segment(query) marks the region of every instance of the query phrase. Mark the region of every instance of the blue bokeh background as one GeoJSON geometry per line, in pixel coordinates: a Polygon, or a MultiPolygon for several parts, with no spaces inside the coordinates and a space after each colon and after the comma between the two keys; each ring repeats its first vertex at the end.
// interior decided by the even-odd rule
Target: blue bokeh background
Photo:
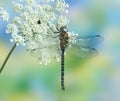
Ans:
{"type": "MultiPolygon", "coordinates": [[[[92,35],[99,34],[104,37],[104,41],[97,46],[98,52],[99,50],[99,55],[90,59],[80,60],[78,57],[71,54],[67,55],[65,61],[65,77],[66,91],[62,92],[60,89],[60,62],[53,62],[47,66],[42,65],[38,64],[38,60],[27,53],[24,47],[18,47],[12,55],[7,64],[4,70],[0,76],[0,101],[120,101],[120,70],[120,39],[120,0],[66,0],[70,6],[68,16],[70,20],[69,30],[77,33],[82,36],[87,35],[92,35]]],[[[0,17],[0,64],[1,66],[6,56],[13,44],[9,41],[11,37],[10,34],[5,34],[6,24],[8,23],[3,22],[0,17]]],[[[12,0],[0,0],[0,6],[8,10],[11,16],[14,16],[14,13],[12,11],[12,0]]]]}

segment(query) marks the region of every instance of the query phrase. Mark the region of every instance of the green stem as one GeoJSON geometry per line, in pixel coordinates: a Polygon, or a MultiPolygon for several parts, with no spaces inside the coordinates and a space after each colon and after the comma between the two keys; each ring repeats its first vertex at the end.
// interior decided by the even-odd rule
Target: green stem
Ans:
{"type": "Polygon", "coordinates": [[[0,75],[5,66],[9,58],[16,47],[16,43],[15,43],[8,54],[2,65],[0,69],[0,75]]]}

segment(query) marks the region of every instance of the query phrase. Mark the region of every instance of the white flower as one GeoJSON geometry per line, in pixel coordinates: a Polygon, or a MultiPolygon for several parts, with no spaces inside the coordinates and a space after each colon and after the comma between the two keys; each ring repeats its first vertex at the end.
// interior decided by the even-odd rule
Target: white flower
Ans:
{"type": "Polygon", "coordinates": [[[50,5],[46,4],[47,5],[43,5],[43,10],[48,11],[52,10],[52,7],[50,5]]]}
{"type": "Polygon", "coordinates": [[[31,40],[32,41],[28,41],[27,44],[27,49],[29,50],[33,50],[38,48],[38,44],[35,42],[31,40]]]}
{"type": "MultiPolygon", "coordinates": [[[[53,32],[57,32],[61,27],[66,26],[68,25],[69,21],[65,15],[62,14],[68,11],[65,9],[69,6],[68,5],[64,0],[41,0],[40,4],[39,4],[34,0],[19,0],[19,2],[12,4],[14,5],[13,10],[18,13],[17,14],[15,17],[13,17],[7,26],[7,28],[6,33],[10,33],[12,37],[13,38],[9,40],[12,42],[18,43],[16,44],[25,46],[30,53],[34,53],[37,52],[39,57],[40,63],[43,64],[48,65],[46,64],[50,63],[53,58],[57,60],[58,61],[60,60],[61,56],[60,44],[59,35],[53,32]]],[[[73,32],[68,32],[69,39],[69,43],[68,45],[70,46],[75,43],[76,39],[76,34],[73,32]]],[[[8,21],[9,16],[8,15],[5,10],[1,9],[0,10],[0,14],[4,20],[8,21]]]]}
{"type": "Polygon", "coordinates": [[[55,58],[57,61],[58,63],[61,59],[61,51],[58,51],[54,53],[55,57],[55,58]]]}
{"type": "Polygon", "coordinates": [[[12,23],[17,25],[21,25],[21,21],[20,17],[15,17],[12,21],[12,23]]]}
{"type": "Polygon", "coordinates": [[[18,44],[16,45],[22,44],[24,46],[25,45],[24,41],[25,41],[22,36],[21,36],[17,34],[12,34],[13,39],[10,39],[11,42],[14,42],[18,44]]]}
{"type": "Polygon", "coordinates": [[[0,8],[0,16],[2,17],[3,21],[7,21],[8,23],[9,19],[9,15],[6,10],[5,10],[2,8],[0,8]]]}
{"type": "Polygon", "coordinates": [[[76,41],[78,34],[77,34],[73,32],[68,32],[69,41],[69,45],[68,43],[69,47],[72,47],[72,44],[76,43],[77,39],[76,41]]]}
{"type": "Polygon", "coordinates": [[[62,28],[60,27],[64,26],[68,25],[69,21],[66,17],[67,16],[60,15],[62,16],[59,16],[57,24],[58,28],[62,28]]]}
{"type": "Polygon", "coordinates": [[[22,11],[23,7],[24,6],[19,3],[13,3],[13,8],[14,6],[13,10],[16,12],[20,13],[22,11]]]}
{"type": "Polygon", "coordinates": [[[65,9],[69,7],[68,3],[67,5],[65,1],[66,0],[57,0],[56,6],[56,10],[59,12],[64,12],[68,13],[69,12],[65,9]]]}
{"type": "Polygon", "coordinates": [[[16,25],[14,24],[8,24],[7,27],[6,33],[8,33],[17,34],[18,33],[18,29],[16,25]]]}
{"type": "Polygon", "coordinates": [[[46,47],[45,49],[41,49],[40,54],[39,61],[40,59],[40,64],[45,64],[46,65],[51,62],[51,59],[49,51],[46,47]]]}
{"type": "Polygon", "coordinates": [[[30,5],[35,5],[36,4],[35,0],[26,0],[27,4],[30,5]]]}

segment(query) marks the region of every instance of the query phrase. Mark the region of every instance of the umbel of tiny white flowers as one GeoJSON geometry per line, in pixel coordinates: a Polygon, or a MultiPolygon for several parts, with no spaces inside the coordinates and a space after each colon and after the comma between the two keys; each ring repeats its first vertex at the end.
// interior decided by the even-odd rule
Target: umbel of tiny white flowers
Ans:
{"type": "MultiPolygon", "coordinates": [[[[0,8],[0,14],[3,20],[8,22],[6,33],[10,33],[12,38],[10,40],[11,42],[15,42],[15,44],[12,48],[1,68],[0,72],[2,71],[9,57],[15,48],[17,46],[22,45],[26,47],[29,52],[34,54],[38,53],[40,64],[44,64],[46,65],[51,62],[51,58],[53,57],[56,58],[57,61],[59,61],[60,57],[60,52],[58,52],[59,44],[59,38],[52,38],[56,36],[58,36],[53,32],[57,32],[62,26],[67,26],[69,22],[69,21],[65,15],[65,13],[68,13],[67,7],[68,9],[69,5],[64,1],[66,0],[42,0],[38,3],[34,0],[20,0],[18,1],[13,3],[13,11],[18,15],[14,17],[9,19],[9,15],[6,10],[5,10],[2,8],[0,8]]],[[[77,34],[69,32],[68,33],[70,39],[69,41],[70,45],[75,42],[75,39],[77,34]]]]}
{"type": "Polygon", "coordinates": [[[8,22],[9,20],[9,15],[6,10],[5,10],[2,8],[0,8],[0,16],[2,17],[3,21],[4,21],[8,22]]]}

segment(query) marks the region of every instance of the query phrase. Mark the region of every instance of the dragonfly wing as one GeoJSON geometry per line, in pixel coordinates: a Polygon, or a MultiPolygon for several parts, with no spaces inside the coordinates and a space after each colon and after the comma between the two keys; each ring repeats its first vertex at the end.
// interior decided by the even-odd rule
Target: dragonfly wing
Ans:
{"type": "Polygon", "coordinates": [[[94,48],[93,47],[97,44],[103,40],[104,39],[100,36],[98,35],[95,35],[91,36],[84,36],[86,37],[79,36],[76,38],[76,42],[74,43],[68,43],[72,45],[69,45],[72,47],[70,48],[72,52],[73,53],[78,56],[82,58],[83,58],[96,55],[98,54],[97,50],[94,48]]]}
{"type": "Polygon", "coordinates": [[[32,57],[36,57],[39,58],[41,49],[39,49],[35,48],[37,49],[27,50],[31,55],[32,57]]]}
{"type": "Polygon", "coordinates": [[[78,36],[76,39],[76,43],[74,44],[79,45],[85,47],[93,47],[97,44],[103,41],[103,37],[102,37],[99,35],[93,35],[91,36],[78,36]]]}
{"type": "MultiPolygon", "coordinates": [[[[53,58],[57,59],[57,62],[59,57],[60,57],[61,52],[60,48],[59,41],[57,38],[53,38],[48,41],[47,39],[48,43],[49,44],[44,45],[42,45],[43,47],[40,46],[35,49],[29,50],[28,51],[32,56],[38,58],[39,59],[43,57],[41,57],[43,52],[44,55],[44,53],[48,54],[51,58],[53,58]]],[[[44,42],[42,43],[44,44],[44,42]]]]}
{"type": "Polygon", "coordinates": [[[98,52],[95,48],[87,47],[75,47],[71,50],[73,54],[76,54],[74,55],[81,57],[79,58],[84,58],[97,55],[98,53],[98,52]]]}

